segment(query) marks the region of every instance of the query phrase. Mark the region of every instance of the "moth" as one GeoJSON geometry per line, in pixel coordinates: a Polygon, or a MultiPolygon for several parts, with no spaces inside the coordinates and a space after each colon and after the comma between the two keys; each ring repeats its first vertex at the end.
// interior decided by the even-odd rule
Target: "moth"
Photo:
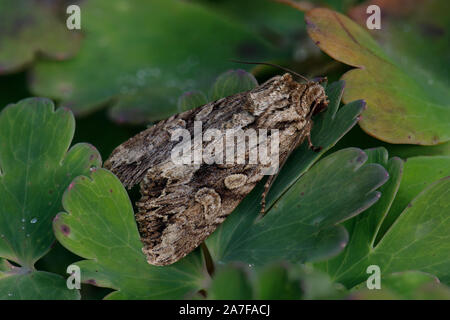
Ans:
{"type": "MultiPolygon", "coordinates": [[[[138,211],[135,215],[145,255],[149,264],[158,265],[169,265],[181,259],[201,244],[227,217],[264,176],[269,168],[270,164],[252,163],[192,163],[175,163],[171,154],[179,142],[171,138],[175,130],[181,129],[194,135],[195,122],[201,121],[203,133],[211,128],[222,134],[218,139],[201,141],[201,147],[207,148],[225,138],[225,130],[259,130],[264,129],[277,130],[279,164],[282,166],[292,151],[306,140],[312,148],[310,135],[313,124],[312,116],[326,108],[329,103],[323,87],[317,82],[300,83],[294,80],[290,73],[272,78],[261,85],[249,91],[236,94],[170,117],[148,128],[117,147],[105,163],[105,167],[112,171],[126,187],[130,188],[139,183],[141,196],[136,205],[138,211]]],[[[276,175],[269,175],[262,196],[262,206],[264,211],[266,195],[276,175]]],[[[249,159],[252,150],[245,150],[245,160],[249,159]]],[[[269,143],[275,138],[270,133],[266,139],[269,143]]],[[[260,140],[255,147],[260,147],[260,140]]]]}

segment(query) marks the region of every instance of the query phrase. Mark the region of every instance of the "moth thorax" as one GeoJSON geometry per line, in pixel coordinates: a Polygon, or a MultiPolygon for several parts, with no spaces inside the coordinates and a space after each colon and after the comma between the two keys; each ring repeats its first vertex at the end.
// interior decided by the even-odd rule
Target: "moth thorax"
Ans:
{"type": "Polygon", "coordinates": [[[311,83],[306,89],[304,93],[301,98],[301,102],[300,105],[303,110],[313,111],[312,108],[315,111],[323,110],[327,105],[327,97],[324,88],[320,84],[316,83],[311,83]]]}

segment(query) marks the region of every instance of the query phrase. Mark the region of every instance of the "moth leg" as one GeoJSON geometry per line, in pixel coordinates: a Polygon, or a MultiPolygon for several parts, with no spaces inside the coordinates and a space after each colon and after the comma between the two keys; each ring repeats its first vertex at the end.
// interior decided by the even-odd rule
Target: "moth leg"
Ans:
{"type": "MultiPolygon", "coordinates": [[[[305,136],[303,135],[299,135],[297,139],[291,144],[286,154],[283,158],[279,166],[277,173],[273,175],[269,176],[264,186],[264,190],[262,194],[261,205],[261,209],[260,214],[263,215],[265,214],[266,198],[267,195],[276,178],[286,162],[288,157],[292,152],[296,148],[303,143],[305,136]]],[[[310,127],[307,129],[309,133],[310,131],[310,127]]],[[[312,127],[312,123],[308,125],[312,127]]]]}
{"type": "MultiPolygon", "coordinates": [[[[286,162],[287,158],[293,151],[295,149],[299,146],[304,142],[305,135],[299,135],[298,139],[292,143],[287,153],[286,152],[287,156],[285,156],[280,165],[278,171],[275,175],[271,175],[267,180],[264,186],[264,190],[262,194],[261,205],[261,209],[260,214],[265,215],[266,197],[273,183],[286,162]]],[[[312,123],[311,119],[306,128],[305,128],[307,132],[306,137],[308,141],[308,146],[311,150],[315,152],[319,152],[322,148],[321,146],[314,146],[311,140],[311,133],[312,123]]]]}
{"type": "Polygon", "coordinates": [[[318,152],[323,149],[322,148],[321,146],[314,146],[311,140],[312,121],[311,118],[318,105],[317,101],[316,101],[311,109],[311,111],[308,117],[309,119],[308,123],[306,127],[307,128],[306,132],[306,137],[308,141],[308,146],[311,150],[315,152],[318,152]]]}
{"type": "Polygon", "coordinates": [[[321,151],[322,149],[322,147],[320,146],[314,146],[311,140],[311,136],[310,132],[308,132],[307,137],[308,142],[308,146],[312,151],[317,152],[321,151]]]}
{"type": "Polygon", "coordinates": [[[261,209],[260,214],[265,215],[266,197],[274,181],[278,175],[278,172],[277,174],[269,176],[264,186],[264,190],[262,194],[261,205],[261,209]]]}

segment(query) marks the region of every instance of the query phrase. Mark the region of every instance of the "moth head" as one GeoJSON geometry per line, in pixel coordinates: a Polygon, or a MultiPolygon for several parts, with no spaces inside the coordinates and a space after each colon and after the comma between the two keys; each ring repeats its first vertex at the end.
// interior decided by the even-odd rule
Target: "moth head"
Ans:
{"type": "Polygon", "coordinates": [[[320,82],[311,81],[309,80],[305,83],[300,83],[294,80],[291,74],[285,73],[280,79],[281,87],[283,87],[285,92],[288,92],[290,97],[291,102],[295,105],[296,112],[302,117],[310,117],[326,109],[328,105],[328,100],[325,91],[320,82]]]}
{"type": "Polygon", "coordinates": [[[312,82],[312,81],[305,84],[307,85],[306,89],[303,94],[301,100],[301,106],[303,109],[307,108],[309,115],[312,116],[317,114],[323,111],[327,108],[329,102],[326,94],[325,90],[319,82],[312,82]]]}

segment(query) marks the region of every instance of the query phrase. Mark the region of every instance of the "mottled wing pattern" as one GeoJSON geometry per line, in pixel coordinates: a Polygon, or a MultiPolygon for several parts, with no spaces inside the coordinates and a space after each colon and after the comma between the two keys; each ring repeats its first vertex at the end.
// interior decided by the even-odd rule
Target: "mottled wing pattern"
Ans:
{"type": "MultiPolygon", "coordinates": [[[[289,74],[275,77],[255,89],[218,100],[195,109],[174,116],[142,132],[121,145],[113,151],[105,166],[115,173],[128,188],[139,182],[142,197],[136,204],[139,210],[136,214],[136,219],[143,244],[143,250],[150,264],[165,265],[176,262],[201,244],[226,218],[263,177],[266,165],[245,163],[241,164],[175,164],[171,158],[171,152],[178,141],[171,141],[171,133],[178,128],[189,130],[192,137],[194,132],[194,121],[201,121],[203,132],[209,129],[217,129],[224,133],[226,129],[279,129],[279,153],[280,163],[284,162],[293,148],[308,135],[312,124],[310,114],[312,104],[318,101],[326,105],[326,98],[323,88],[317,84],[300,84],[292,80],[289,74]]],[[[206,149],[218,140],[202,141],[202,148],[206,149]]],[[[246,161],[250,151],[246,150],[246,161]]],[[[268,145],[272,137],[268,136],[268,145]]]]}

